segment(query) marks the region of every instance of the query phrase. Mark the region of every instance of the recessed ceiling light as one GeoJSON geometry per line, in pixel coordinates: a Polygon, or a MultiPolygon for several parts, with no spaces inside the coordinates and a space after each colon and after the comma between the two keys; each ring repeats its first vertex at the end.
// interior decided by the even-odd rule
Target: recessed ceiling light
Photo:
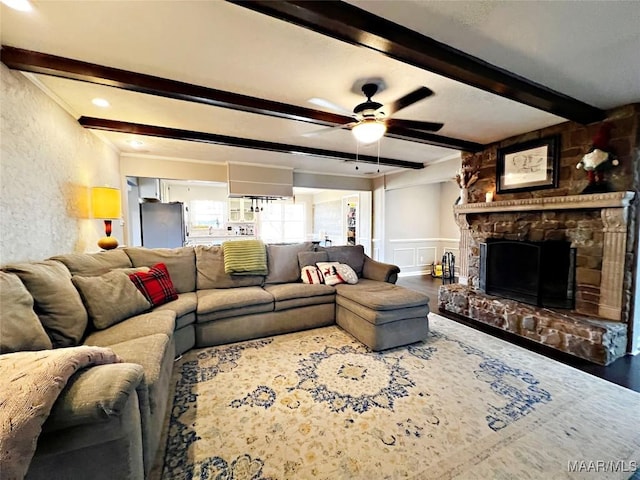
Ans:
{"type": "Polygon", "coordinates": [[[1,0],[5,5],[13,9],[24,12],[29,12],[33,10],[33,7],[28,0],[1,0]]]}
{"type": "Polygon", "coordinates": [[[101,107],[105,108],[110,106],[110,104],[106,99],[100,98],[94,98],[92,101],[93,104],[99,107],[101,107]]]}
{"type": "Polygon", "coordinates": [[[132,147],[137,149],[143,147],[144,145],[144,143],[142,141],[138,140],[129,140],[127,143],[132,147]]]}

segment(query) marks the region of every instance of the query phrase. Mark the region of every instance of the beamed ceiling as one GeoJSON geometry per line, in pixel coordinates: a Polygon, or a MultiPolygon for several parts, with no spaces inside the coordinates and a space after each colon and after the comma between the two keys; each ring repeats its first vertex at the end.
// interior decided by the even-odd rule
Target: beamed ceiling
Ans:
{"type": "Polygon", "coordinates": [[[21,13],[2,6],[2,62],[10,68],[24,72],[87,127],[130,157],[138,156],[287,166],[299,171],[344,175],[385,173],[399,169],[421,169],[431,163],[458,155],[459,150],[478,151],[488,143],[569,120],[587,124],[604,119],[608,108],[640,101],[640,2],[486,2],[356,1],[352,2],[196,1],[85,2],[73,1],[34,1],[34,12],[21,13]],[[372,98],[385,105],[405,106],[389,117],[387,134],[378,145],[358,145],[346,125],[354,121],[349,112],[366,99],[358,89],[367,79],[381,79],[386,87],[372,98]],[[427,87],[435,94],[406,106],[418,87],[427,87]],[[422,122],[445,124],[438,132],[420,130],[422,122]],[[107,98],[111,106],[103,109],[90,103],[93,98],[107,98]],[[330,106],[309,102],[313,98],[325,99],[330,106]],[[355,171],[355,159],[364,166],[355,171]],[[142,141],[136,149],[130,141],[142,141]]]}

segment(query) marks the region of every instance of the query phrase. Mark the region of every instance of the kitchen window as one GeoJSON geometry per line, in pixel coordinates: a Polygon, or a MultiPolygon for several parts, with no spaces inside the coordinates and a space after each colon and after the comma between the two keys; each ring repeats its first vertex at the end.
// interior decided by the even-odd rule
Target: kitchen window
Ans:
{"type": "Polygon", "coordinates": [[[217,229],[224,227],[225,218],[227,207],[226,202],[222,201],[200,200],[192,200],[190,202],[189,223],[192,229],[212,228],[217,229]]]}
{"type": "Polygon", "coordinates": [[[297,203],[273,202],[264,206],[264,210],[259,214],[260,222],[260,238],[266,243],[302,242],[305,238],[305,203],[297,203]]]}

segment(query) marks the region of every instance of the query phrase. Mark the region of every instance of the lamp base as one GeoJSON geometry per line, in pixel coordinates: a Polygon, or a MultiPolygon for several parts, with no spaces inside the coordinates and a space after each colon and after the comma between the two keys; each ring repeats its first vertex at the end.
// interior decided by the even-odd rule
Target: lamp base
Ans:
{"type": "Polygon", "coordinates": [[[109,250],[114,249],[118,246],[118,242],[115,238],[108,236],[109,237],[104,237],[99,240],[97,244],[98,244],[98,246],[104,250],[109,250]]]}

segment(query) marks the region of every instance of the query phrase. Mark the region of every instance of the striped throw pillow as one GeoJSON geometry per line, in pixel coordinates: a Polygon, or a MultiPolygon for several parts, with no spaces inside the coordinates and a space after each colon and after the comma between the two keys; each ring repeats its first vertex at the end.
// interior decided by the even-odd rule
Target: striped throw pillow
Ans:
{"type": "Polygon", "coordinates": [[[301,276],[303,283],[310,284],[324,284],[324,279],[319,269],[315,266],[306,266],[301,269],[301,276]]]}

